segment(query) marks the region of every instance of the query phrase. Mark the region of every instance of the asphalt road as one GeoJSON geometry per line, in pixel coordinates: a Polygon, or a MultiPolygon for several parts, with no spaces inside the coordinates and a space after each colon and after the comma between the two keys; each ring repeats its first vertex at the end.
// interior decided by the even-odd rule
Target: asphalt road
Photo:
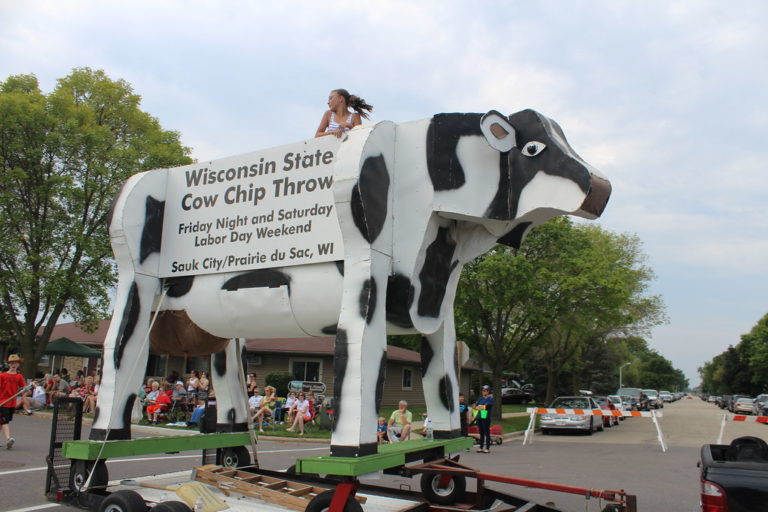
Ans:
{"type": "MultiPolygon", "coordinates": [[[[696,398],[666,405],[660,423],[668,448],[667,453],[662,452],[652,420],[642,418],[627,419],[619,426],[591,436],[568,434],[546,436],[536,435],[532,444],[523,446],[521,439],[507,440],[500,446],[493,446],[491,454],[465,453],[461,462],[487,472],[593,488],[623,490],[638,496],[639,511],[658,511],[691,512],[699,510],[699,485],[697,464],[701,444],[717,442],[723,411],[696,398]]],[[[17,444],[9,451],[0,448],[0,511],[25,510],[66,510],[46,501],[43,495],[45,474],[44,460],[47,453],[50,434],[50,420],[41,416],[16,416],[12,425],[17,444]]],[[[108,464],[111,480],[189,469],[200,462],[199,453],[186,453],[111,460],[108,464]]],[[[325,444],[262,440],[259,445],[259,464],[272,470],[288,468],[297,456],[322,454],[328,452],[325,444]]],[[[553,502],[564,511],[598,511],[602,508],[596,500],[587,501],[581,497],[497,484],[501,490],[542,502],[553,502]]],[[[754,435],[768,439],[768,426],[762,424],[727,422],[723,443],[743,435],[754,435]]],[[[388,477],[381,482],[398,486],[409,485],[416,490],[419,483],[408,479],[388,477]]]]}

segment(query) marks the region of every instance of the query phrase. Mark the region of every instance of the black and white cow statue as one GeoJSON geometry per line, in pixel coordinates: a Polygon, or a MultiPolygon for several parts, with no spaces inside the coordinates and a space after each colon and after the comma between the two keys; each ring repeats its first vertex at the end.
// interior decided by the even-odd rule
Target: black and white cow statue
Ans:
{"type": "MultiPolygon", "coordinates": [[[[531,228],[563,213],[594,219],[601,215],[610,194],[610,184],[572,150],[558,124],[533,110],[525,110],[507,117],[498,112],[438,114],[429,119],[399,124],[384,122],[354,128],[340,141],[333,163],[333,200],[343,239],[343,261],[159,279],[150,264],[162,250],[163,188],[156,170],[133,176],[125,185],[115,204],[109,231],[120,272],[115,311],[105,343],[104,369],[91,439],[130,439],[130,412],[146,366],[150,324],[153,312],[173,312],[214,340],[335,335],[334,381],[335,413],[330,453],[335,456],[361,456],[376,453],[376,423],[385,375],[387,334],[422,333],[422,382],[429,415],[436,439],[459,436],[453,302],[462,266],[499,243],[518,246],[531,228]]],[[[238,379],[240,358],[232,343],[216,345],[212,340],[212,378],[218,402],[219,431],[247,430],[247,401],[238,379]]]]}

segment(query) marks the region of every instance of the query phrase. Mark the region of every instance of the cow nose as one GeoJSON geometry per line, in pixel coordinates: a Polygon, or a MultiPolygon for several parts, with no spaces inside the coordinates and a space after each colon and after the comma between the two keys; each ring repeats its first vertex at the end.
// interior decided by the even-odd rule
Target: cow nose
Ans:
{"type": "Polygon", "coordinates": [[[605,179],[592,174],[590,189],[580,208],[581,211],[597,218],[601,216],[608,202],[611,192],[611,185],[609,181],[605,179]]]}

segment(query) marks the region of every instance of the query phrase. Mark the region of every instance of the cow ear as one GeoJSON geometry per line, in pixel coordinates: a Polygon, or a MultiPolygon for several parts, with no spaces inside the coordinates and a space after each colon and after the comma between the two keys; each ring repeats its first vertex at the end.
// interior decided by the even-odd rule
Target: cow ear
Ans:
{"type": "Polygon", "coordinates": [[[509,152],[516,144],[515,129],[504,116],[497,111],[492,110],[483,115],[480,121],[480,128],[488,144],[495,149],[501,152],[509,152]]]}

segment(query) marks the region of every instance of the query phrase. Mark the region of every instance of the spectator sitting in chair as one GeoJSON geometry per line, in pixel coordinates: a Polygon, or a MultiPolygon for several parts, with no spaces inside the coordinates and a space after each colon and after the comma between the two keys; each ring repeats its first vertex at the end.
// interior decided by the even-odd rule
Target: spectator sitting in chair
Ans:
{"type": "Polygon", "coordinates": [[[310,407],[310,403],[306,398],[306,394],[300,391],[296,404],[296,413],[295,418],[291,426],[286,430],[293,433],[298,424],[300,437],[304,435],[304,424],[311,420],[312,416],[310,407]]]}
{"type": "Polygon", "coordinates": [[[282,417],[281,423],[287,422],[288,424],[292,424],[293,418],[294,409],[294,405],[297,401],[295,392],[291,391],[288,395],[282,407],[282,417]]]}
{"type": "Polygon", "coordinates": [[[53,385],[49,393],[49,399],[50,403],[54,402],[56,398],[61,397],[65,397],[69,395],[70,389],[69,383],[63,379],[58,373],[53,375],[53,385]]]}
{"type": "Polygon", "coordinates": [[[182,401],[186,401],[187,397],[187,392],[184,387],[184,382],[180,380],[175,383],[173,391],[171,395],[172,402],[182,401]]]}
{"type": "Polygon", "coordinates": [[[395,442],[407,440],[410,438],[410,434],[412,419],[412,413],[407,410],[407,401],[401,400],[397,409],[391,415],[387,425],[387,431],[390,442],[395,442]]]}
{"type": "Polygon", "coordinates": [[[31,415],[34,411],[42,409],[45,407],[46,398],[46,394],[44,389],[39,382],[34,382],[32,392],[30,396],[23,396],[22,403],[24,414],[31,415]]]}
{"type": "Polygon", "coordinates": [[[249,411],[252,417],[258,412],[261,407],[263,399],[257,386],[256,388],[253,389],[252,394],[248,400],[249,404],[249,411]]]}
{"type": "Polygon", "coordinates": [[[265,394],[261,403],[261,407],[253,417],[253,421],[259,428],[260,433],[264,433],[262,422],[266,420],[269,416],[272,416],[276,398],[276,389],[272,386],[265,386],[265,394]]]}
{"type": "Polygon", "coordinates": [[[155,381],[153,384],[153,389],[147,397],[147,419],[152,424],[157,424],[159,413],[166,411],[171,403],[171,399],[165,391],[159,389],[159,383],[155,381]],[[150,398],[156,390],[157,392],[152,399],[150,398]]]}

